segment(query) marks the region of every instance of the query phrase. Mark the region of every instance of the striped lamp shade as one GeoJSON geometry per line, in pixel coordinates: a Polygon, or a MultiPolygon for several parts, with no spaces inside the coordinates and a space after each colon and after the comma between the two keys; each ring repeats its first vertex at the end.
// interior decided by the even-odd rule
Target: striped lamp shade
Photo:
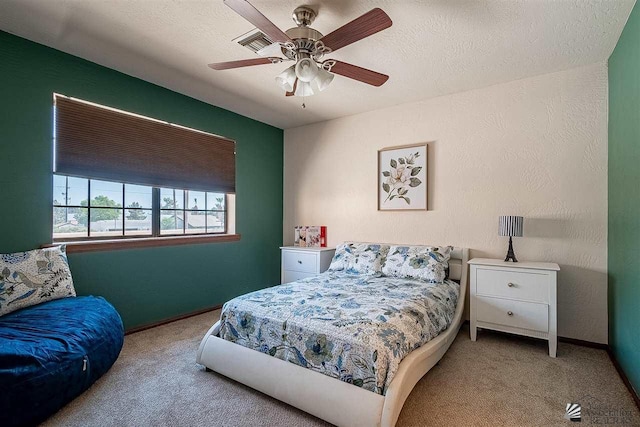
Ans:
{"type": "Polygon", "coordinates": [[[523,216],[499,216],[499,236],[508,236],[523,237],[523,216]]]}

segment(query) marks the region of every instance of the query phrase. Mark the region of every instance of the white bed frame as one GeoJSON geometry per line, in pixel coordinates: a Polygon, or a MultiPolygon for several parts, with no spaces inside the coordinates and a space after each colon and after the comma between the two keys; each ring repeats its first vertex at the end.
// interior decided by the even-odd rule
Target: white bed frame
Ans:
{"type": "Polygon", "coordinates": [[[460,281],[460,295],[452,324],[434,339],[412,352],[402,360],[397,371],[384,396],[294,364],[222,339],[217,336],[221,322],[216,322],[203,338],[197,353],[197,363],[257,390],[338,426],[371,426],[394,427],[404,403],[417,382],[441,359],[455,338],[461,326],[468,284],[468,248],[454,248],[449,265],[449,279],[460,281]]]}

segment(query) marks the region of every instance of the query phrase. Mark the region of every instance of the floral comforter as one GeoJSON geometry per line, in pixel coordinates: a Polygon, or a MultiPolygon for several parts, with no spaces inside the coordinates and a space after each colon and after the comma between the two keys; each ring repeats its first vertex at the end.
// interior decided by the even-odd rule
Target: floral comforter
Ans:
{"type": "Polygon", "coordinates": [[[452,323],[459,294],[459,284],[449,280],[436,284],[417,280],[369,275],[357,275],[340,272],[327,272],[320,275],[298,281],[254,292],[235,298],[224,305],[221,317],[220,337],[227,340],[338,379],[373,392],[384,395],[395,374],[402,359],[412,351],[434,338],[452,323]]]}

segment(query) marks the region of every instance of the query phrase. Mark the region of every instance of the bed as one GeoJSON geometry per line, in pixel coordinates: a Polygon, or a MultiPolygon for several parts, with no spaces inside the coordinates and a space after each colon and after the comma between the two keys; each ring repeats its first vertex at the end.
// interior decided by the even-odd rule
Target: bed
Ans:
{"type": "Polygon", "coordinates": [[[336,425],[343,426],[394,426],[407,397],[419,379],[440,360],[456,336],[460,327],[467,288],[468,249],[454,248],[451,253],[446,280],[437,285],[419,286],[407,279],[397,280],[373,275],[354,275],[347,272],[328,272],[314,277],[241,296],[225,304],[222,317],[205,335],[198,350],[197,363],[336,425]],[[387,332],[375,335],[367,334],[367,323],[377,324],[378,330],[386,331],[385,325],[389,324],[390,343],[404,343],[394,347],[385,341],[387,332]],[[427,316],[413,315],[419,310],[426,310],[427,316]],[[404,334],[400,340],[392,334],[404,334]]]}

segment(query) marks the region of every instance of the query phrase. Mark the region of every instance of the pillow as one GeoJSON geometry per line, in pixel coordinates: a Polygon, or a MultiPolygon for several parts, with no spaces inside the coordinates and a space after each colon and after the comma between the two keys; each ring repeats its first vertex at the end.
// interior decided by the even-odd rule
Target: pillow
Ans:
{"type": "Polygon", "coordinates": [[[66,245],[24,252],[0,255],[0,316],[22,308],[38,304],[47,301],[76,295],[66,255],[66,245]]]}
{"type": "Polygon", "coordinates": [[[387,276],[418,279],[433,283],[442,283],[445,278],[452,247],[448,246],[444,247],[426,246],[391,246],[388,253],[386,260],[382,267],[382,273],[387,276]]]}
{"type": "Polygon", "coordinates": [[[380,273],[383,261],[389,249],[387,245],[374,244],[350,242],[351,243],[344,243],[338,246],[329,268],[330,271],[344,271],[348,273],[361,274],[367,274],[380,273]]]}

